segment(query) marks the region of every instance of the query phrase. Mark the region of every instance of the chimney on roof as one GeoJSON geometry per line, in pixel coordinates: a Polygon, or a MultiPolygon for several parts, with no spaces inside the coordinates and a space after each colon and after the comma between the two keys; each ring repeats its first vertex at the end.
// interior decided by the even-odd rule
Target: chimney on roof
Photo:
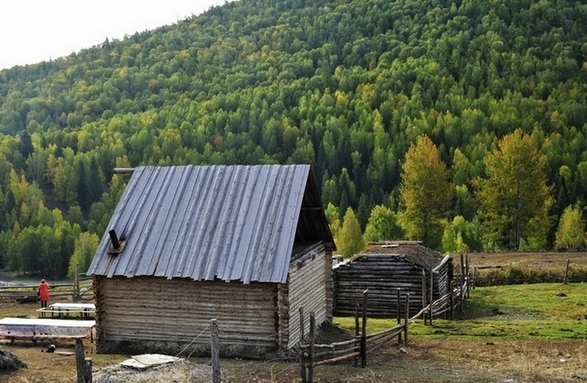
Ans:
{"type": "Polygon", "coordinates": [[[116,234],[115,229],[114,231],[113,229],[109,231],[110,240],[111,238],[112,247],[117,250],[120,249],[121,244],[116,234]]]}

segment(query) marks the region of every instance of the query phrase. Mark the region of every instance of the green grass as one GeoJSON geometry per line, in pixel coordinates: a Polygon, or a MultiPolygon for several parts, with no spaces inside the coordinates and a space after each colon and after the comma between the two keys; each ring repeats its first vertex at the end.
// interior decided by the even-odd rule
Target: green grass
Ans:
{"type": "MultiPolygon", "coordinates": [[[[549,283],[545,284],[514,285],[476,288],[470,292],[470,299],[466,299],[464,312],[461,319],[452,320],[434,319],[432,326],[424,325],[422,320],[418,319],[410,325],[409,336],[415,336],[445,338],[457,336],[476,338],[482,337],[488,341],[493,338],[522,340],[537,339],[587,339],[587,284],[580,283],[572,284],[549,283]]],[[[368,319],[368,333],[377,332],[393,326],[397,323],[397,319],[368,319]]],[[[354,332],[354,318],[334,318],[338,325],[354,332]]]]}

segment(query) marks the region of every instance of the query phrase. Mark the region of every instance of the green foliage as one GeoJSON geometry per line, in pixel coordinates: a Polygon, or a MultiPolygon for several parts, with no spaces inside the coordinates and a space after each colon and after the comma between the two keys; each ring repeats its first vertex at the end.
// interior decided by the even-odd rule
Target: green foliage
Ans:
{"type": "Polygon", "coordinates": [[[402,239],[404,234],[398,222],[397,214],[387,207],[382,205],[376,205],[371,211],[364,235],[364,240],[367,242],[374,242],[397,239],[402,239]]]}
{"type": "Polygon", "coordinates": [[[79,227],[73,227],[67,222],[61,219],[52,227],[44,225],[26,227],[21,231],[15,230],[8,244],[8,259],[7,266],[9,270],[19,273],[40,275],[55,279],[64,277],[67,272],[68,263],[72,253],[75,239],[80,233],[79,227]]]}
{"type": "Polygon", "coordinates": [[[518,129],[503,138],[498,142],[498,147],[485,156],[484,162],[488,178],[478,178],[476,182],[478,189],[477,195],[479,202],[479,208],[478,212],[485,234],[486,243],[495,243],[498,247],[503,248],[520,250],[523,246],[523,240],[531,246],[544,247],[546,235],[550,226],[548,214],[552,201],[545,171],[546,163],[546,156],[537,149],[532,137],[518,129]]]}
{"type": "Polygon", "coordinates": [[[325,213],[332,235],[336,238],[341,228],[341,223],[339,215],[338,210],[332,203],[329,203],[325,211],[325,213]]]}
{"type": "Polygon", "coordinates": [[[257,0],[233,2],[170,26],[138,33],[47,62],[0,71],[0,232],[49,224],[43,205],[67,211],[78,204],[91,232],[102,235],[125,183],[112,177],[112,167],[149,165],[311,163],[321,186],[323,206],[336,205],[340,217],[351,206],[363,228],[374,206],[385,204],[401,215],[408,237],[422,239],[431,247],[440,247],[444,224],[459,215],[471,223],[478,219],[483,223],[485,247],[544,248],[554,246],[554,223],[549,215],[560,217],[567,205],[584,204],[587,193],[587,140],[584,133],[587,116],[586,48],[587,44],[587,4],[564,1],[546,9],[543,2],[514,1],[458,2],[359,0],[306,2],[257,0]],[[478,195],[472,180],[486,177],[485,153],[494,151],[496,143],[517,129],[531,134],[535,146],[544,157],[541,169],[556,200],[551,211],[522,216],[500,211],[491,216],[486,192],[478,195]],[[437,146],[438,160],[447,165],[447,180],[455,184],[455,197],[449,203],[429,201],[435,215],[424,219],[401,193],[401,162],[411,144],[424,134],[437,146]]]}
{"type": "Polygon", "coordinates": [[[469,251],[481,251],[483,246],[480,237],[478,222],[467,222],[463,216],[456,216],[450,224],[446,225],[443,235],[441,248],[443,253],[456,254],[463,254],[469,251]]]}
{"type": "Polygon", "coordinates": [[[93,257],[98,247],[100,239],[97,234],[87,233],[81,233],[75,242],[75,249],[69,261],[69,264],[67,276],[72,279],[75,275],[76,267],[81,272],[86,272],[91,263],[93,257]]]}
{"type": "Polygon", "coordinates": [[[78,206],[73,206],[69,209],[68,220],[71,224],[76,224],[80,226],[80,227],[84,227],[84,220],[82,212],[80,207],[78,206]]]}
{"type": "Polygon", "coordinates": [[[361,252],[366,246],[364,241],[359,223],[352,209],[348,208],[344,217],[342,226],[335,239],[336,245],[339,252],[344,257],[350,257],[361,252]]]}
{"type": "Polygon", "coordinates": [[[582,217],[580,206],[568,206],[564,211],[560,219],[556,235],[555,245],[558,250],[575,250],[581,247],[585,244],[585,224],[582,217]]]}
{"type": "Polygon", "coordinates": [[[404,208],[401,214],[401,220],[409,239],[422,240],[425,245],[432,248],[439,248],[443,230],[445,225],[444,220],[448,212],[451,195],[451,188],[448,181],[448,171],[445,164],[441,161],[439,151],[428,136],[419,136],[414,146],[410,146],[403,164],[402,181],[400,189],[400,195],[404,208]]]}

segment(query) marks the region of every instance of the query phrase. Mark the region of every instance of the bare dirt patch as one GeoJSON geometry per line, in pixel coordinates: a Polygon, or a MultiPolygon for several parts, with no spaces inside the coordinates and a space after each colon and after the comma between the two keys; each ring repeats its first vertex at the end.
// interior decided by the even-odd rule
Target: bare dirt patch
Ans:
{"type": "MultiPolygon", "coordinates": [[[[547,269],[549,268],[564,269],[567,259],[571,264],[582,265],[587,265],[587,259],[584,252],[497,252],[493,253],[470,253],[471,267],[496,266],[506,266],[510,264],[517,264],[521,266],[527,266],[536,269],[547,269]]],[[[460,264],[459,257],[455,257],[456,262],[460,264]]]]}

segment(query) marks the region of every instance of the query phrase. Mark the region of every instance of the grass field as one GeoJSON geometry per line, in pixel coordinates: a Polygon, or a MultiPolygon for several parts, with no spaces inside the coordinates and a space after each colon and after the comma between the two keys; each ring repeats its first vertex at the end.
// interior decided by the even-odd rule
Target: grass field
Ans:
{"type": "MultiPolygon", "coordinates": [[[[420,319],[410,326],[410,345],[392,343],[369,356],[367,369],[353,368],[349,362],[333,365],[317,366],[315,382],[349,383],[356,382],[575,382],[587,380],[587,283],[560,284],[550,283],[477,288],[471,291],[461,318],[453,321],[435,319],[432,326],[425,326],[420,319]]],[[[57,382],[75,382],[75,357],[43,353],[40,346],[34,347],[30,343],[18,342],[13,345],[3,340],[0,349],[11,351],[30,366],[16,373],[0,375],[0,381],[8,383],[57,382]]],[[[276,361],[263,362],[229,359],[222,359],[221,364],[222,371],[229,382],[287,383],[299,382],[299,366],[295,363],[276,361]]],[[[34,315],[36,305],[1,304],[0,316],[34,315]]],[[[96,371],[122,361],[128,355],[104,355],[90,354],[96,371]]],[[[368,331],[373,332],[394,325],[395,321],[369,319],[368,331]]],[[[335,323],[344,328],[354,329],[354,318],[335,318],[335,323]]],[[[58,345],[59,350],[73,350],[73,344],[66,342],[58,345]]],[[[192,359],[193,364],[208,364],[208,359],[192,359]]],[[[563,264],[566,258],[563,254],[555,264],[563,264]]]]}

